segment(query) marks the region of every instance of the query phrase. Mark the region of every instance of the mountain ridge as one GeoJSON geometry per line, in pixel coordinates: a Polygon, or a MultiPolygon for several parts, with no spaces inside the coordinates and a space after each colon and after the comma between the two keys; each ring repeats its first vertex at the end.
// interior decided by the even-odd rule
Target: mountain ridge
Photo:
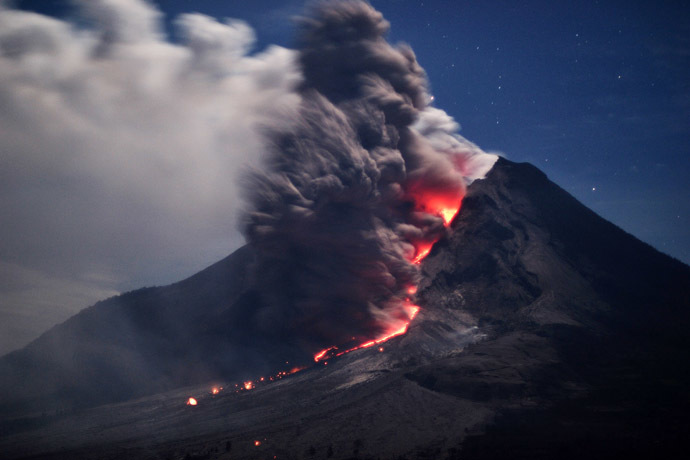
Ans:
{"type": "MultiPolygon", "coordinates": [[[[67,430],[59,442],[69,443],[68,453],[117,458],[114,447],[130,438],[132,458],[145,458],[151,451],[174,457],[181,452],[180,436],[186,452],[220,459],[208,447],[232,437],[237,458],[255,458],[251,438],[269,432],[274,451],[299,458],[311,447],[326,453],[329,440],[335,458],[367,457],[398,458],[504,458],[507,451],[517,458],[627,457],[669,453],[683,444],[683,434],[689,426],[690,341],[685,335],[690,319],[690,267],[659,252],[593,213],[533,166],[500,159],[484,179],[472,183],[447,236],[438,241],[422,265],[422,277],[416,300],[422,308],[406,335],[385,342],[382,353],[372,348],[351,352],[323,366],[315,366],[280,382],[237,395],[201,400],[198,412],[183,411],[180,391],[96,409],[108,417],[87,419],[97,427],[115,425],[121,430],[86,450],[78,433],[67,430]],[[143,437],[128,438],[137,412],[148,406],[159,415],[143,437]],[[422,429],[421,423],[434,423],[434,430],[422,429]],[[389,429],[398,424],[404,428],[393,434],[389,429]],[[199,429],[189,430],[191,422],[199,423],[199,429]],[[156,408],[165,400],[167,409],[156,408]]],[[[129,293],[128,300],[140,296],[162,302],[172,295],[178,301],[164,311],[186,312],[185,321],[173,321],[187,340],[196,340],[195,332],[213,331],[177,369],[193,371],[193,360],[214,359],[217,345],[247,347],[250,366],[272,354],[276,366],[285,355],[300,356],[291,345],[273,351],[270,339],[256,345],[243,342],[251,328],[254,281],[246,278],[252,258],[251,249],[245,248],[179,284],[129,293]],[[202,327],[185,330],[186,320],[205,316],[182,301],[205,291],[212,313],[202,327]],[[234,320],[239,322],[236,340],[221,339],[234,320]],[[190,290],[181,299],[175,289],[190,290]],[[225,284],[228,275],[238,283],[225,284]]],[[[20,446],[28,438],[56,433],[57,422],[38,422],[36,430],[13,427],[10,420],[3,445],[20,456],[62,447],[49,441],[33,450],[20,446]]],[[[170,390],[181,382],[156,385],[145,382],[145,389],[170,390]]],[[[215,369],[242,365],[242,361],[211,362],[215,369]]],[[[67,418],[78,425],[87,421],[78,413],[67,418]]],[[[160,324],[152,314],[149,325],[160,324]]],[[[194,373],[198,383],[206,376],[194,373]]]]}

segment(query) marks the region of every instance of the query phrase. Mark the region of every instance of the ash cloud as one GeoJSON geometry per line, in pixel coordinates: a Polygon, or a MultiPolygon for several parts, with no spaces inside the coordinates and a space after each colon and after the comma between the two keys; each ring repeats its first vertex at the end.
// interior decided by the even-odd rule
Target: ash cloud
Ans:
{"type": "Polygon", "coordinates": [[[497,160],[456,134],[457,124],[445,113],[431,106],[426,77],[409,46],[390,46],[385,38],[389,25],[375,9],[360,0],[318,3],[301,22],[298,55],[302,76],[300,113],[291,129],[273,131],[273,143],[264,168],[253,171],[246,180],[248,208],[244,216],[243,232],[260,257],[253,273],[262,288],[262,306],[258,314],[260,326],[267,331],[299,338],[310,349],[371,339],[407,319],[406,303],[407,291],[418,282],[418,267],[411,262],[423,247],[429,245],[447,231],[440,209],[459,205],[468,180],[481,177],[497,160]]]}
{"type": "Polygon", "coordinates": [[[384,325],[405,314],[398,306],[402,290],[417,279],[417,269],[408,262],[420,244],[444,232],[442,220],[423,205],[425,196],[447,194],[451,201],[464,191],[464,176],[473,178],[491,166],[493,159],[455,133],[455,121],[430,105],[425,75],[408,46],[392,47],[384,40],[389,24],[367,4],[348,1],[317,6],[302,22],[299,52],[273,46],[258,54],[249,54],[255,40],[251,27],[240,21],[221,21],[199,14],[184,14],[174,20],[180,41],[173,44],[164,33],[161,12],[144,0],[78,0],[78,19],[62,20],[11,8],[0,0],[0,222],[0,354],[24,344],[34,335],[100,299],[132,288],[175,281],[218,259],[243,242],[236,230],[241,171],[248,166],[260,172],[247,179],[254,193],[242,221],[245,235],[263,256],[255,273],[275,281],[259,313],[268,331],[272,323],[309,327],[314,344],[329,336],[334,321],[362,337],[377,333],[384,325]]]}
{"type": "Polygon", "coordinates": [[[221,22],[201,14],[186,14],[175,19],[181,42],[172,44],[163,32],[162,15],[151,3],[140,0],[83,0],[76,2],[80,16],[74,22],[10,8],[0,1],[0,258],[0,333],[3,337],[0,354],[27,342],[28,338],[13,331],[31,317],[35,334],[113,292],[175,281],[221,258],[243,242],[235,232],[238,202],[237,179],[243,166],[256,164],[264,150],[263,127],[287,125],[300,100],[296,90],[300,77],[293,51],[275,46],[255,55],[247,54],[255,39],[250,26],[238,21],[221,22]]]}

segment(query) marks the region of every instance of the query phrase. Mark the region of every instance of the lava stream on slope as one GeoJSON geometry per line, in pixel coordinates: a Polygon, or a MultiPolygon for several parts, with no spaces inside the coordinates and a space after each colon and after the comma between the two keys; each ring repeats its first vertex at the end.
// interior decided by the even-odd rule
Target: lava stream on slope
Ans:
{"type": "MultiPolygon", "coordinates": [[[[420,307],[411,303],[410,298],[406,298],[404,307],[408,316],[408,320],[393,325],[382,335],[376,338],[357,345],[353,345],[339,346],[335,345],[322,350],[314,355],[314,361],[327,363],[328,359],[340,356],[356,350],[370,347],[379,344],[406,333],[409,325],[418,314],[420,307]]],[[[446,201],[436,202],[432,199],[418,207],[425,212],[435,215],[442,218],[444,222],[444,227],[448,228],[460,209],[462,197],[460,197],[458,201],[452,205],[448,205],[446,201]]],[[[415,255],[410,261],[412,264],[419,265],[430,252],[433,246],[439,238],[432,241],[422,242],[415,244],[415,255]]],[[[409,286],[406,291],[413,296],[417,291],[417,286],[409,286]]]]}

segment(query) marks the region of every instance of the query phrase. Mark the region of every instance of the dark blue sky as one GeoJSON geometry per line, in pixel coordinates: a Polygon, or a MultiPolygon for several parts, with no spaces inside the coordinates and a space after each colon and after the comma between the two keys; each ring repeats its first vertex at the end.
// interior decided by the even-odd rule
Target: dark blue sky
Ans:
{"type": "MultiPolygon", "coordinates": [[[[404,41],[412,46],[429,77],[436,105],[455,117],[462,127],[461,134],[485,150],[502,152],[513,161],[529,161],[545,171],[549,177],[599,214],[661,250],[690,264],[690,41],[690,8],[684,2],[542,1],[451,1],[371,0],[391,23],[391,42],[404,41]]],[[[157,4],[170,21],[178,13],[196,11],[220,18],[229,17],[245,19],[257,31],[259,49],[273,43],[291,47],[295,27],[290,19],[302,10],[303,1],[279,0],[230,1],[206,0],[157,0],[157,4]]],[[[67,14],[64,2],[37,0],[20,2],[23,6],[67,14]]]]}

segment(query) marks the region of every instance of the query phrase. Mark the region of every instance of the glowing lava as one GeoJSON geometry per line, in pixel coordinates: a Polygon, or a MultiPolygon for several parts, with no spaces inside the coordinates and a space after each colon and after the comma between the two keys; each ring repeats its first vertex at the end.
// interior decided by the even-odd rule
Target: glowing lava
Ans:
{"type": "Polygon", "coordinates": [[[414,190],[412,193],[415,201],[415,210],[440,217],[443,219],[445,227],[449,227],[453,219],[459,211],[463,195],[461,194],[434,194],[429,191],[414,190]]]}
{"type": "Polygon", "coordinates": [[[340,352],[338,346],[333,346],[321,351],[314,356],[315,363],[325,359],[341,356],[345,354],[359,349],[368,348],[387,341],[395,337],[405,334],[410,322],[412,321],[419,311],[419,307],[415,305],[408,305],[408,321],[406,321],[398,328],[378,338],[341,351],[340,352]]]}
{"type": "Polygon", "coordinates": [[[444,220],[444,224],[447,228],[449,226],[453,219],[457,214],[459,210],[459,206],[458,208],[443,208],[439,210],[439,213],[444,220]]]}
{"type": "Polygon", "coordinates": [[[421,262],[430,252],[434,242],[426,242],[422,243],[419,243],[417,249],[417,253],[413,259],[412,258],[412,263],[417,265],[421,263],[421,262]]]}
{"type": "MultiPolygon", "coordinates": [[[[444,227],[448,228],[460,209],[463,195],[459,193],[449,194],[433,194],[429,192],[421,192],[418,188],[411,193],[415,200],[415,210],[443,218],[444,227]]],[[[419,307],[409,303],[411,299],[407,298],[405,306],[407,310],[408,320],[401,325],[396,325],[394,330],[380,337],[341,351],[338,346],[332,346],[320,351],[314,355],[314,362],[324,361],[324,366],[331,357],[337,357],[355,350],[374,346],[406,333],[409,325],[419,311],[419,307]]],[[[414,243],[415,249],[415,256],[409,261],[418,266],[430,252],[439,237],[431,241],[418,241],[414,243]]],[[[417,286],[409,286],[405,292],[411,296],[417,293],[417,286]]],[[[378,350],[383,351],[382,347],[378,350]]]]}
{"type": "Polygon", "coordinates": [[[196,406],[198,404],[196,399],[192,397],[190,397],[187,402],[186,404],[190,406],[196,406]]]}
{"type": "Polygon", "coordinates": [[[323,350],[315,355],[314,358],[315,362],[319,362],[329,351],[337,349],[336,345],[323,350]]]}

